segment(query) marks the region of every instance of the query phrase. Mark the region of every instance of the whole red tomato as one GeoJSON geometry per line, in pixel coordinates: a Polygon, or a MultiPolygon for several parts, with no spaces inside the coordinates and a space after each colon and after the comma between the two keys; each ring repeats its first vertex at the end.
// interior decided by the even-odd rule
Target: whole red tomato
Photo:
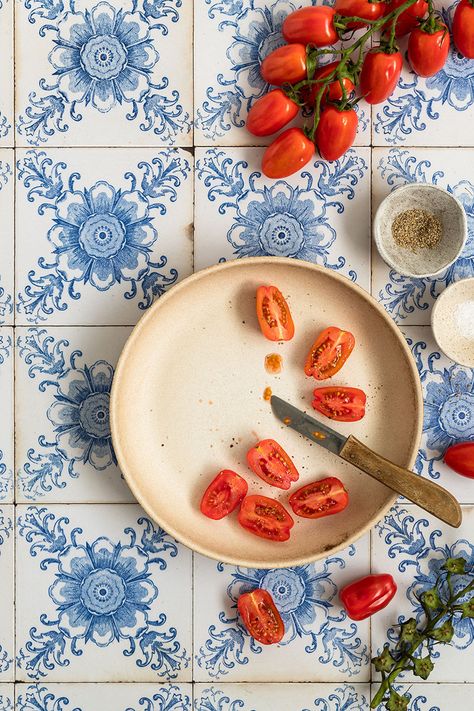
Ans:
{"type": "Polygon", "coordinates": [[[448,448],[444,456],[444,460],[447,465],[459,474],[474,479],[474,441],[457,443],[448,448]]]}
{"type": "Polygon", "coordinates": [[[468,58],[474,59],[474,3],[470,0],[461,0],[456,9],[453,21],[452,30],[454,43],[461,54],[468,58]]]}
{"type": "MultiPolygon", "coordinates": [[[[383,0],[354,0],[336,0],[334,8],[338,14],[344,17],[358,17],[373,21],[377,20],[385,14],[386,4],[383,0]]],[[[350,29],[360,28],[366,26],[366,23],[360,22],[351,22],[346,26],[350,29]]]]}
{"type": "MultiPolygon", "coordinates": [[[[343,97],[342,87],[338,79],[329,84],[322,98],[323,102],[328,101],[340,101],[343,97]]],[[[314,77],[315,80],[324,78],[331,74],[338,65],[337,61],[331,63],[318,68],[315,72],[314,77]]],[[[321,84],[315,84],[311,86],[306,99],[306,103],[311,106],[315,104],[317,95],[321,87],[321,84]]],[[[354,84],[349,77],[343,77],[343,82],[347,95],[350,95],[355,89],[354,84]]]]}
{"type": "Polygon", "coordinates": [[[282,30],[285,40],[290,43],[301,43],[305,45],[310,44],[317,47],[321,47],[333,44],[338,41],[339,37],[334,24],[334,20],[336,13],[335,9],[325,6],[319,6],[315,7],[304,7],[288,15],[283,23],[282,30]]]}
{"type": "MultiPolygon", "coordinates": [[[[418,20],[424,17],[428,10],[428,4],[427,0],[417,0],[414,4],[401,13],[397,21],[396,28],[396,36],[399,37],[409,33],[418,25],[418,20]]],[[[407,1],[405,0],[391,0],[386,6],[386,15],[397,9],[407,1]]],[[[391,22],[389,22],[386,29],[389,30],[391,26],[391,22]]]]}
{"type": "Polygon", "coordinates": [[[301,129],[297,128],[290,128],[285,131],[276,138],[265,151],[262,161],[262,168],[263,172],[267,177],[276,179],[286,177],[302,169],[312,158],[315,150],[313,142],[307,138],[301,129]]]}
{"type": "Polygon", "coordinates": [[[377,48],[371,50],[366,54],[361,71],[359,88],[362,95],[369,104],[376,104],[384,102],[394,91],[401,73],[403,62],[401,53],[397,51],[389,54],[377,48]]]}
{"type": "Polygon", "coordinates": [[[427,32],[420,28],[414,29],[410,35],[408,45],[408,58],[412,68],[420,77],[430,77],[434,75],[443,67],[446,62],[450,45],[450,38],[448,28],[443,23],[438,30],[432,33],[427,32]]]}
{"type": "Polygon", "coordinates": [[[350,618],[357,621],[365,619],[387,606],[397,591],[397,586],[393,578],[390,574],[381,574],[377,575],[370,575],[356,581],[344,587],[340,592],[339,596],[350,618]]]}
{"type": "Polygon", "coordinates": [[[291,44],[285,45],[275,50],[264,59],[260,67],[260,73],[264,80],[270,84],[279,86],[285,83],[296,83],[303,80],[307,77],[307,61],[306,46],[302,44],[291,44]]]}
{"type": "Polygon", "coordinates": [[[280,89],[276,89],[269,92],[257,100],[253,105],[249,111],[246,124],[249,132],[257,136],[266,136],[275,133],[292,120],[298,113],[299,109],[298,105],[294,102],[280,89]]]}
{"type": "Polygon", "coordinates": [[[358,119],[356,111],[353,108],[342,110],[332,105],[328,105],[323,109],[316,132],[316,143],[322,158],[329,161],[334,161],[341,157],[353,144],[357,133],[358,119]]]}

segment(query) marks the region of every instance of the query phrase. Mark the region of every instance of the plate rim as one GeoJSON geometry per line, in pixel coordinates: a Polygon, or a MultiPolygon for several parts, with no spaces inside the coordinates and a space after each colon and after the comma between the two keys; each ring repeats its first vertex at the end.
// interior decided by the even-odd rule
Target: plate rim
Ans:
{"type": "Polygon", "coordinates": [[[294,567],[314,562],[328,557],[345,549],[372,529],[387,514],[399,496],[394,492],[386,504],[360,529],[335,546],[318,554],[293,557],[285,562],[281,561],[269,561],[259,564],[242,556],[220,556],[188,535],[183,535],[165,525],[149,504],[146,495],[141,492],[133,474],[129,471],[118,431],[119,427],[118,404],[120,385],[126,371],[128,357],[141,333],[158,310],[176,295],[194,283],[218,272],[239,268],[246,265],[272,265],[291,266],[321,273],[343,284],[355,292],[377,311],[392,331],[405,353],[413,377],[415,402],[415,430],[408,468],[412,469],[418,454],[422,431],[423,419],[423,396],[421,382],[415,360],[401,331],[395,322],[371,294],[345,276],[325,267],[303,260],[287,257],[247,257],[213,265],[197,271],[185,278],[158,299],[144,314],[133,328],[122,350],[115,369],[110,398],[110,421],[112,441],[119,467],[135,499],[154,522],[179,542],[199,554],[230,565],[261,569],[294,567]]]}

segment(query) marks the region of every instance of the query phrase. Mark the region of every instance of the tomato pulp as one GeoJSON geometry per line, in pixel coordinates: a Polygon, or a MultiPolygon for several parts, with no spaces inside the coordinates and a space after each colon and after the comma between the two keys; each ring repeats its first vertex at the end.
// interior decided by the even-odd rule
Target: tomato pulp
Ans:
{"type": "Polygon", "coordinates": [[[268,340],[275,341],[287,341],[292,339],[294,335],[294,325],[288,305],[282,294],[276,286],[260,286],[257,290],[257,299],[256,304],[258,321],[263,334],[268,340]]]}
{"type": "Polygon", "coordinates": [[[267,645],[274,644],[280,642],[285,633],[284,624],[280,615],[269,592],[262,589],[257,589],[251,592],[241,594],[238,599],[237,606],[245,626],[251,636],[262,644],[267,645]]]}
{"type": "Polygon", "coordinates": [[[358,621],[365,619],[387,606],[394,596],[397,590],[397,586],[393,578],[390,574],[380,574],[378,575],[370,575],[356,581],[342,588],[339,596],[349,617],[353,620],[358,621]]]}
{"type": "Polygon", "coordinates": [[[202,498],[200,506],[201,512],[208,517],[215,520],[222,519],[234,510],[240,503],[246,495],[248,490],[248,484],[243,478],[233,471],[229,470],[222,470],[211,483],[206,490],[202,498]]]}
{"type": "Polygon", "coordinates": [[[323,387],[314,389],[314,399],[312,403],[313,408],[327,417],[336,421],[347,422],[357,421],[363,418],[365,414],[366,395],[363,391],[357,388],[332,386],[334,387],[323,387]]]}
{"type": "Polygon", "coordinates": [[[249,495],[242,502],[238,517],[239,522],[243,528],[257,536],[274,541],[281,542],[288,540],[290,537],[290,531],[294,524],[293,518],[279,502],[271,498],[259,495],[249,495]]]}
{"type": "Polygon", "coordinates": [[[338,513],[346,508],[349,500],[348,494],[340,480],[335,477],[330,477],[311,483],[302,487],[292,494],[289,501],[294,513],[299,516],[305,518],[314,519],[323,517],[338,513]]]}
{"type": "Polygon", "coordinates": [[[307,357],[304,370],[306,375],[315,377],[318,380],[324,380],[330,378],[340,370],[353,350],[355,343],[355,337],[349,332],[336,327],[329,327],[320,334],[311,349],[307,357]]]}
{"type": "Polygon", "coordinates": [[[271,439],[267,439],[258,443],[248,451],[247,456],[248,465],[254,473],[267,483],[281,489],[288,490],[293,482],[297,481],[299,477],[297,469],[289,456],[277,442],[271,439]]]}

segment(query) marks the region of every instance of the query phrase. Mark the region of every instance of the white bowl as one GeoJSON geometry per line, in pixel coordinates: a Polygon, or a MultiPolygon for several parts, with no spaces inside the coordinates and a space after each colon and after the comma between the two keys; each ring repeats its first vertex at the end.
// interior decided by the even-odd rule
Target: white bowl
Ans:
{"type": "Polygon", "coordinates": [[[382,202],[376,211],[373,228],[374,239],[379,252],[385,262],[401,275],[420,278],[438,275],[458,258],[464,248],[467,237],[467,224],[465,212],[461,204],[452,194],[441,188],[432,184],[412,183],[392,191],[382,202]],[[433,249],[423,248],[415,252],[396,244],[392,236],[392,224],[396,216],[409,209],[422,209],[436,215],[442,221],[443,233],[440,242],[433,249]]]}
{"type": "Polygon", "coordinates": [[[437,299],[432,311],[431,321],[434,337],[440,349],[453,361],[467,367],[474,368],[474,278],[467,278],[451,284],[437,299]]]}

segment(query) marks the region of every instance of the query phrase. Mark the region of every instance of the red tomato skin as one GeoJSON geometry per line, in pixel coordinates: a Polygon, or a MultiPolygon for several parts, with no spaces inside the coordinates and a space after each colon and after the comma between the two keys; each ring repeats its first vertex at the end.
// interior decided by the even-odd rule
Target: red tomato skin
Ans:
{"type": "Polygon", "coordinates": [[[430,77],[436,74],[445,64],[449,53],[450,41],[449,31],[444,24],[443,29],[431,34],[423,31],[417,28],[412,31],[409,38],[408,47],[408,57],[412,68],[420,77],[430,77]]]}
{"type": "Polygon", "coordinates": [[[357,388],[332,386],[317,388],[314,391],[314,399],[312,403],[313,408],[320,413],[333,420],[343,422],[353,422],[361,420],[365,414],[366,395],[363,391],[357,388]],[[336,401],[340,406],[339,411],[335,410],[336,401]],[[331,406],[331,398],[334,398],[334,404],[331,406]]]}
{"type": "Polygon", "coordinates": [[[292,339],[295,331],[294,324],[288,304],[282,294],[276,286],[260,286],[257,290],[257,299],[256,304],[258,321],[263,335],[270,341],[288,341],[292,339]],[[275,314],[275,305],[280,314],[275,314]]]}
{"type": "Polygon", "coordinates": [[[282,489],[287,490],[291,487],[291,484],[299,479],[299,475],[297,470],[290,457],[278,443],[270,438],[259,442],[247,452],[247,461],[251,470],[264,481],[272,486],[282,489]]]}
{"type": "Polygon", "coordinates": [[[457,473],[463,476],[474,479],[474,441],[455,444],[448,448],[445,453],[444,458],[445,463],[457,473]]]}
{"type": "Polygon", "coordinates": [[[282,505],[276,500],[260,495],[251,495],[244,498],[239,512],[238,519],[241,526],[251,533],[265,539],[277,542],[282,542],[287,541],[290,537],[290,531],[294,524],[294,520],[282,505]]]}
{"type": "Polygon", "coordinates": [[[454,43],[461,54],[466,57],[472,59],[474,58],[474,6],[467,0],[461,0],[456,9],[453,20],[452,30],[454,43]]]}
{"type": "Polygon", "coordinates": [[[333,161],[339,159],[353,144],[357,135],[358,118],[355,109],[341,110],[334,106],[328,105],[322,110],[316,133],[316,144],[322,158],[328,161],[333,161]]]}
{"type": "Polygon", "coordinates": [[[390,574],[379,574],[377,575],[370,575],[360,579],[342,588],[339,594],[340,599],[350,619],[357,621],[366,619],[387,606],[394,596],[397,590],[397,586],[393,578],[390,574]]]}
{"type": "Polygon", "coordinates": [[[305,364],[304,371],[307,376],[312,376],[318,380],[325,380],[331,377],[341,369],[351,353],[355,345],[355,339],[352,333],[336,327],[328,327],[321,332],[309,351],[305,364]],[[321,357],[328,349],[332,358],[332,349],[336,350],[336,359],[323,368],[321,364],[321,357]]]}
{"type": "Polygon", "coordinates": [[[260,72],[263,79],[269,84],[279,86],[286,83],[294,84],[307,78],[307,64],[306,45],[295,43],[282,46],[275,50],[264,59],[260,67],[260,72]]]}
{"type": "Polygon", "coordinates": [[[334,26],[334,18],[336,13],[334,9],[326,6],[319,6],[317,7],[306,7],[295,11],[288,15],[283,23],[282,30],[285,40],[289,43],[300,43],[306,45],[310,44],[316,47],[322,47],[334,44],[339,39],[338,34],[334,26]]]}
{"type": "Polygon", "coordinates": [[[274,179],[285,178],[301,170],[313,157],[315,150],[314,144],[305,135],[301,129],[297,128],[289,128],[282,133],[266,148],[262,161],[262,171],[268,177],[274,179]]]}
{"type": "MultiPolygon", "coordinates": [[[[418,0],[414,4],[405,10],[398,18],[396,28],[396,36],[399,37],[407,34],[413,30],[418,24],[419,18],[423,18],[426,14],[428,10],[428,4],[427,0],[418,0]]],[[[386,7],[386,14],[389,14],[404,4],[405,0],[392,0],[386,7]]],[[[389,21],[386,26],[386,30],[391,30],[391,22],[389,21]]]]}
{"type": "Polygon", "coordinates": [[[366,54],[361,71],[359,88],[361,94],[369,104],[378,104],[383,102],[392,94],[395,89],[401,73],[403,62],[401,52],[396,52],[391,54],[387,54],[383,52],[371,50],[366,54]]]}
{"type": "Polygon", "coordinates": [[[285,634],[285,629],[281,616],[276,607],[272,597],[268,591],[261,589],[257,589],[251,592],[241,594],[238,599],[237,606],[245,626],[250,635],[262,644],[267,645],[279,643],[285,634]],[[270,625],[274,630],[264,629],[270,625]]]}
{"type": "Polygon", "coordinates": [[[246,125],[249,132],[256,136],[266,136],[275,133],[288,123],[293,120],[298,113],[299,109],[298,105],[286,96],[286,94],[280,89],[274,89],[261,97],[255,102],[248,113],[246,125]]]}
{"type": "MultiPolygon", "coordinates": [[[[329,84],[323,96],[322,101],[338,101],[343,98],[343,94],[339,80],[335,80],[329,84]]],[[[315,72],[314,79],[318,79],[326,77],[337,67],[338,62],[333,62],[318,68],[315,72]]],[[[309,106],[314,106],[317,94],[320,88],[316,83],[309,90],[306,102],[309,106]]],[[[343,82],[347,95],[349,95],[356,89],[353,83],[348,77],[344,77],[343,82]]]]}
{"type": "Polygon", "coordinates": [[[205,491],[201,501],[200,508],[201,512],[209,518],[216,520],[220,520],[235,510],[247,494],[248,489],[248,485],[246,481],[236,473],[231,470],[222,470],[214,479],[205,491]],[[226,497],[225,501],[218,505],[212,505],[212,497],[222,491],[226,497]]]}
{"type": "Polygon", "coordinates": [[[293,493],[290,497],[289,502],[295,514],[301,517],[309,519],[316,519],[332,515],[340,512],[347,507],[349,500],[348,494],[340,480],[335,477],[327,477],[327,478],[305,485],[293,493]]]}
{"type": "MultiPolygon", "coordinates": [[[[369,2],[369,0],[336,0],[334,8],[338,14],[344,17],[358,17],[369,20],[375,21],[382,17],[385,13],[386,6],[383,0],[379,2],[369,2]]],[[[350,29],[357,29],[368,25],[362,22],[351,22],[346,26],[350,29]]]]}

